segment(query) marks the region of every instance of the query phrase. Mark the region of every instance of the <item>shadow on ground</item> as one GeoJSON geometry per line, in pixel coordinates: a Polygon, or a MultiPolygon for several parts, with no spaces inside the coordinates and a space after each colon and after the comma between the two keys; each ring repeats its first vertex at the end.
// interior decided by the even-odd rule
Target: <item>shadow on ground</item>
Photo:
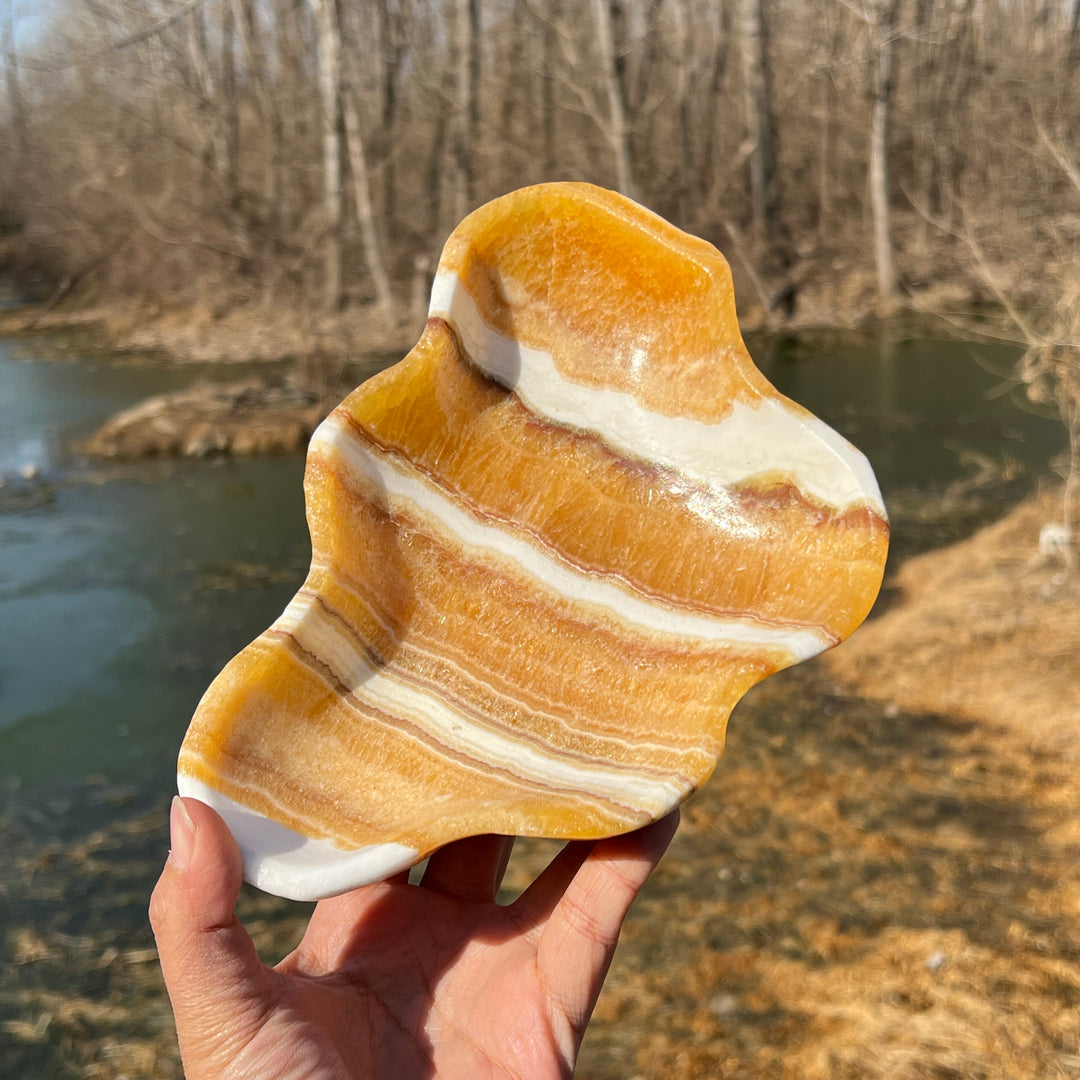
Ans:
{"type": "MultiPolygon", "coordinates": [[[[1010,734],[946,717],[908,714],[843,696],[815,663],[771,679],[740,705],[732,719],[728,750],[714,778],[687,804],[676,843],[634,909],[577,1072],[583,1080],[751,1077],[1009,1078],[1035,1075],[1080,1076],[1080,785],[1074,765],[1031,751],[1010,734]]],[[[145,918],[146,900],[167,849],[165,797],[92,786],[42,803],[13,792],[0,823],[0,922],[5,963],[0,966],[0,1074],[37,1077],[179,1077],[170,1019],[145,918]]],[[[241,911],[267,958],[278,958],[297,940],[308,908],[245,891],[241,911]]],[[[520,890],[555,849],[547,842],[520,842],[507,883],[520,890]]]]}

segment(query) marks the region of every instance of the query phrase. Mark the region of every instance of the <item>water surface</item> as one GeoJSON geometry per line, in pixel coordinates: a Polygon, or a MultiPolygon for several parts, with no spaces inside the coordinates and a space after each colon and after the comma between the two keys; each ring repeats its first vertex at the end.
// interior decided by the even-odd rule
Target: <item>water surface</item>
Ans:
{"type": "Polygon", "coordinates": [[[277,614],[302,577],[309,555],[300,486],[303,463],[299,455],[260,459],[103,465],[80,458],[70,447],[106,416],[151,394],[185,385],[207,373],[91,357],[73,360],[24,358],[33,343],[0,341],[0,474],[7,474],[7,488],[43,491],[46,497],[31,508],[0,513],[0,781],[16,776],[25,784],[98,774],[114,780],[140,779],[150,773],[167,777],[186,718],[220,664],[277,614]],[[41,475],[30,485],[16,474],[32,467],[41,475]]]}
{"type": "MultiPolygon", "coordinates": [[[[108,415],[148,395],[188,384],[207,371],[132,362],[84,353],[57,359],[52,345],[0,340],[0,470],[11,492],[20,469],[37,469],[42,481],[22,485],[43,495],[36,505],[0,512],[0,782],[52,786],[92,775],[170,787],[178,742],[201,692],[227,659],[275,618],[302,579],[310,554],[301,496],[302,458],[298,455],[259,459],[104,465],[82,459],[71,446],[108,415]]],[[[777,386],[839,429],[871,457],[887,500],[911,491],[938,491],[979,467],[1022,468],[1034,476],[1064,443],[1061,426],[1018,408],[1001,379],[1016,355],[999,347],[904,339],[885,334],[765,338],[751,343],[764,371],[777,386]]]]}

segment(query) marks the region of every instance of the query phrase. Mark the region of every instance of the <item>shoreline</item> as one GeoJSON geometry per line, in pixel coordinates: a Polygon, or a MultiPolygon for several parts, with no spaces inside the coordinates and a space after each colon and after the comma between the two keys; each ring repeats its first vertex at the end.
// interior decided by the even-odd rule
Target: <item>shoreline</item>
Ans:
{"type": "MultiPolygon", "coordinates": [[[[117,353],[154,354],[175,365],[217,363],[221,365],[348,360],[354,356],[380,353],[404,357],[422,334],[424,313],[389,318],[374,304],[352,304],[332,314],[300,305],[262,304],[240,296],[226,296],[214,306],[173,298],[152,298],[92,300],[71,295],[58,303],[31,303],[0,309],[0,335],[19,337],[83,332],[91,336],[97,348],[117,353]]],[[[737,268],[733,267],[741,329],[743,336],[864,330],[886,325],[902,327],[917,336],[1014,342],[1022,345],[1001,306],[983,296],[975,286],[959,282],[935,285],[913,292],[887,314],[877,309],[870,271],[852,270],[803,289],[799,306],[790,315],[775,311],[767,314],[737,268]]]]}
{"type": "Polygon", "coordinates": [[[231,305],[212,310],[195,303],[132,300],[80,305],[23,305],[0,310],[0,336],[21,337],[86,333],[96,349],[121,354],[154,354],[175,365],[218,363],[223,366],[342,359],[375,353],[404,353],[416,342],[409,325],[394,325],[372,306],[348,308],[331,315],[274,306],[231,305]]]}
{"type": "MultiPolygon", "coordinates": [[[[317,424],[352,386],[342,381],[347,370],[376,358],[379,368],[402,359],[421,336],[419,317],[397,323],[374,305],[355,305],[332,314],[225,298],[212,308],[200,304],[139,299],[90,303],[74,294],[61,300],[0,310],[0,335],[15,337],[61,336],[114,356],[151,357],[175,369],[211,365],[222,375],[231,367],[247,369],[235,382],[196,382],[189,388],[146,399],[106,418],[76,449],[91,456],[109,460],[230,454],[241,456],[294,451],[302,447],[317,424]]],[[[781,325],[764,317],[761,306],[751,304],[739,327],[746,338],[777,338],[785,334],[880,333],[885,326],[893,333],[949,339],[959,337],[1001,340],[994,330],[995,313],[973,310],[953,321],[919,297],[886,320],[867,306],[873,291],[865,273],[851,274],[806,301],[800,318],[786,318],[781,325]],[[840,293],[849,298],[845,306],[837,302],[840,293]]]]}

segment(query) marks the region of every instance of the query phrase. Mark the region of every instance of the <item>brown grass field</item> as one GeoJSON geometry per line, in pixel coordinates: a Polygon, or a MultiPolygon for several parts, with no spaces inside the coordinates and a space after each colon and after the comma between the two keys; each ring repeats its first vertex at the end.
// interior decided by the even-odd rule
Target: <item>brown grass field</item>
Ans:
{"type": "MultiPolygon", "coordinates": [[[[580,1080],[691,1080],[715,1077],[1007,1080],[1080,1077],[1080,669],[1080,589],[1077,580],[1037,554],[1037,532],[1054,507],[1035,501],[963,543],[910,559],[895,578],[895,600],[835,654],[768,680],[738,707],[731,721],[728,750],[713,779],[686,804],[679,836],[631,914],[578,1068],[580,1080]]],[[[14,801],[0,824],[0,1074],[15,1077],[171,1078],[181,1075],[169,1015],[145,918],[145,900],[167,849],[164,796],[156,807],[104,788],[86,797],[109,804],[108,826],[81,833],[69,806],[38,811],[64,816],[64,836],[31,844],[32,822],[14,801]]],[[[307,909],[245,890],[241,913],[269,958],[287,951],[300,932],[307,909]]],[[[519,890],[553,852],[551,844],[519,843],[506,885],[519,890]]]]}

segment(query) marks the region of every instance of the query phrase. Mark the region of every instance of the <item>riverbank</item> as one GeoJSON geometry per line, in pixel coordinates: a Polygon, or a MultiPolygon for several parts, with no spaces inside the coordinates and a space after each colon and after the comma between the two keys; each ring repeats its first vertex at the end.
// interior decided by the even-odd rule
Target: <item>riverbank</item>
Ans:
{"type": "MultiPolygon", "coordinates": [[[[361,379],[357,377],[375,356],[382,364],[402,358],[422,333],[423,311],[397,322],[373,305],[352,306],[334,314],[225,297],[216,305],[132,300],[88,303],[74,295],[60,303],[31,305],[0,312],[0,335],[75,335],[81,346],[142,362],[148,356],[176,367],[211,365],[225,372],[231,367],[259,365],[272,370],[270,375],[247,375],[232,386],[206,382],[146,401],[107,418],[77,449],[94,457],[130,459],[169,456],[245,455],[293,451],[302,446],[319,420],[361,379]]],[[[783,330],[792,334],[813,326],[844,334],[846,328],[876,324],[873,279],[865,270],[835,271],[805,282],[795,310],[766,310],[765,297],[740,305],[744,333],[783,330]]],[[[900,326],[913,337],[951,338],[962,333],[1000,340],[1006,334],[997,315],[979,310],[979,295],[965,284],[927,288],[892,317],[890,334],[900,326]]],[[[734,267],[739,296],[760,295],[760,281],[751,288],[734,267]]]]}
{"type": "MultiPolygon", "coordinates": [[[[1018,1076],[1080,1076],[1080,779],[1070,738],[1078,725],[1067,692],[1080,652],[1075,580],[1039,551],[1039,529],[1057,507],[1048,490],[966,541],[909,559],[896,574],[896,600],[836,652],[765,681],[735,711],[718,773],[688,803],[675,845],[635,907],[587,1039],[578,1076],[585,1080],[710,1080],[751,1075],[806,1080],[844,1076],[904,1080],[946,1075],[1011,1080],[1018,1076]]],[[[165,854],[168,792],[92,785],[31,806],[10,791],[0,822],[0,920],[7,963],[0,966],[0,1065],[13,1075],[156,1078],[181,1076],[170,1017],[145,920],[145,901],[165,854]]],[[[239,910],[267,959],[277,959],[296,943],[309,909],[245,889],[239,910]]],[[[554,850],[550,843],[522,842],[511,863],[506,896],[522,888],[554,850]]]]}
{"type": "MultiPolygon", "coordinates": [[[[337,312],[321,311],[309,305],[259,301],[224,288],[213,303],[179,297],[137,298],[74,293],[55,303],[48,300],[0,311],[0,336],[81,331],[97,334],[100,349],[126,353],[153,353],[177,363],[327,362],[375,352],[404,355],[421,335],[427,298],[415,297],[389,314],[373,304],[351,304],[337,312]]],[[[884,312],[877,298],[875,278],[871,268],[837,255],[820,254],[799,262],[791,272],[779,278],[762,279],[737,253],[729,256],[743,332],[851,329],[875,323],[885,315],[942,336],[987,336],[997,340],[1014,340],[1017,331],[1004,319],[1000,300],[969,267],[942,263],[939,252],[918,257],[908,254],[909,271],[903,294],[884,312]]],[[[1051,302],[1048,285],[1042,293],[1025,294],[1023,300],[1029,309],[1051,302]]]]}
{"type": "Polygon", "coordinates": [[[1059,485],[1049,483],[997,522],[956,545],[908,559],[891,582],[900,600],[866,625],[844,647],[828,655],[827,665],[835,677],[887,710],[945,713],[1009,731],[1036,753],[1057,754],[1080,762],[1080,571],[1066,569],[1061,547],[1062,493],[1059,485]]]}
{"type": "Polygon", "coordinates": [[[300,365],[341,361],[373,353],[405,353],[419,336],[420,327],[415,320],[393,321],[373,306],[354,306],[337,313],[318,312],[306,307],[250,303],[233,296],[213,306],[204,303],[158,300],[133,300],[83,301],[77,298],[50,307],[48,303],[16,307],[0,313],[0,335],[12,336],[80,331],[94,336],[99,350],[127,354],[152,354],[177,364],[243,364],[291,361],[300,365]]]}

